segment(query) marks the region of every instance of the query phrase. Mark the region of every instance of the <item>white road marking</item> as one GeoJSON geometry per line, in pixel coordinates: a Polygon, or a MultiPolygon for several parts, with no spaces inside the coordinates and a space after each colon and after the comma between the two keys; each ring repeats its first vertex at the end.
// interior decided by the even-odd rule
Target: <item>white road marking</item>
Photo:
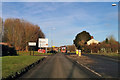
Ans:
{"type": "Polygon", "coordinates": [[[79,62],[77,60],[76,62],[79,64],[79,62]]]}
{"type": "MultiPolygon", "coordinates": [[[[97,75],[101,77],[103,76],[93,70],[82,64],[80,64],[82,67],[84,67],[97,75]]],[[[79,65],[79,63],[80,62],[76,61],[78,63],[79,65]]]]}

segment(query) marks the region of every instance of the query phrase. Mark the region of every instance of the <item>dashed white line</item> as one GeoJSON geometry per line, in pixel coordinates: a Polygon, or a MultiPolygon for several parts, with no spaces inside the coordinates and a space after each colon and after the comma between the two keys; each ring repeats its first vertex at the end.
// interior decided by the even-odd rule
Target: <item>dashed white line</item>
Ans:
{"type": "Polygon", "coordinates": [[[82,64],[80,64],[77,60],[76,62],[82,66],[83,67],[84,67],[97,75],[101,77],[103,76],[93,70],[82,64]]]}

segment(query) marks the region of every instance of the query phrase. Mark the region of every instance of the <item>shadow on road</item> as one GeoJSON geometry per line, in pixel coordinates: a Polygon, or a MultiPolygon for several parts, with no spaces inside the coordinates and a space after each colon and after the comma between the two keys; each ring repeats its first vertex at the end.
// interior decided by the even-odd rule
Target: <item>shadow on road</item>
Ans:
{"type": "Polygon", "coordinates": [[[74,63],[73,62],[72,69],[71,68],[70,72],[67,78],[72,78],[73,72],[76,64],[74,63]]]}

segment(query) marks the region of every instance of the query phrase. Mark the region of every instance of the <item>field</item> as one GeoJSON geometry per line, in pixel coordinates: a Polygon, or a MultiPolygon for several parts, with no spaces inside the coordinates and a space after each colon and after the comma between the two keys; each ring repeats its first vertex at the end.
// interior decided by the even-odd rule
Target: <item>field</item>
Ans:
{"type": "Polygon", "coordinates": [[[40,56],[5,56],[3,57],[2,58],[2,77],[4,78],[15,73],[15,72],[19,71],[23,68],[33,63],[38,60],[44,58],[40,56]]]}

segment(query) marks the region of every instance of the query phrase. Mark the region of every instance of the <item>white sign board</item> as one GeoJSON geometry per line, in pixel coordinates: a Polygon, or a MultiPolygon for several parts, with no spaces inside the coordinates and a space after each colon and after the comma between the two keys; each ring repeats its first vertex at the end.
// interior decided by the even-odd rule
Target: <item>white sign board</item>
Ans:
{"type": "Polygon", "coordinates": [[[38,47],[48,47],[48,39],[40,38],[39,37],[38,43],[38,47]]]}
{"type": "Polygon", "coordinates": [[[28,45],[31,46],[36,46],[36,42],[28,42],[28,45]]]}

